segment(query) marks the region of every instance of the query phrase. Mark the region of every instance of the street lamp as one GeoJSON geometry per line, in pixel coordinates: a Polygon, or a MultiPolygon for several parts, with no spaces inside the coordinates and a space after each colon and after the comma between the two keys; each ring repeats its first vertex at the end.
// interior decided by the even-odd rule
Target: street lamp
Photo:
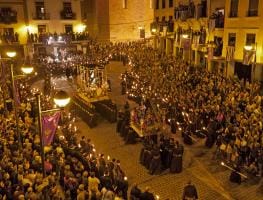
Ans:
{"type": "Polygon", "coordinates": [[[10,58],[14,58],[15,57],[17,53],[14,51],[9,51],[5,54],[10,58]]]}
{"type": "MultiPolygon", "coordinates": [[[[12,86],[13,102],[13,106],[15,114],[16,126],[16,133],[18,137],[18,141],[19,149],[20,150],[22,149],[22,145],[21,136],[19,129],[19,121],[18,117],[17,106],[15,102],[16,93],[15,86],[15,82],[14,82],[16,78],[21,77],[21,75],[15,76],[14,75],[14,68],[13,64],[12,59],[13,58],[15,57],[17,53],[14,51],[10,51],[6,52],[6,54],[9,58],[11,61],[10,69],[11,73],[11,82],[12,86]]],[[[30,67],[31,68],[30,72],[29,70],[25,70],[26,73],[24,74],[29,74],[33,71],[33,67],[30,67]]],[[[22,71],[24,72],[23,68],[24,69],[27,69],[22,67],[22,71]]],[[[29,66],[27,67],[28,69],[29,67],[29,66]]]]}
{"type": "Polygon", "coordinates": [[[42,119],[42,113],[46,113],[51,112],[58,111],[62,109],[64,107],[70,102],[70,98],[66,92],[61,90],[56,93],[54,97],[54,101],[55,103],[59,108],[52,109],[48,110],[42,111],[41,106],[41,99],[40,94],[35,95],[37,96],[38,115],[38,123],[40,142],[40,147],[42,164],[42,168],[43,178],[45,178],[46,177],[45,164],[44,144],[43,138],[42,119]]]}
{"type": "Polygon", "coordinates": [[[33,72],[34,68],[32,66],[28,65],[23,65],[21,68],[22,72],[25,74],[31,74],[33,72]]]}

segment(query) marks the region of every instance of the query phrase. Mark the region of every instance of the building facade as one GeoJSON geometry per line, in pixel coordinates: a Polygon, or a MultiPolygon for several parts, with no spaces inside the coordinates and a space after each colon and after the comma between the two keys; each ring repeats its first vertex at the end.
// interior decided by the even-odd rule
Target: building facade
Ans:
{"type": "Polygon", "coordinates": [[[48,43],[48,39],[47,35],[54,35],[59,37],[60,34],[65,35],[71,33],[79,33],[85,31],[85,26],[82,22],[81,7],[81,0],[10,0],[0,0],[0,47],[3,48],[6,46],[15,45],[23,45],[35,43],[48,43]]]}
{"type": "Polygon", "coordinates": [[[96,37],[99,41],[110,41],[114,42],[123,41],[131,41],[149,37],[151,36],[151,32],[150,25],[152,23],[154,15],[154,0],[84,0],[83,5],[87,6],[86,7],[86,11],[87,19],[86,23],[88,31],[91,35],[96,37]]]}
{"type": "Polygon", "coordinates": [[[206,67],[210,71],[228,76],[232,76],[236,75],[241,79],[262,81],[262,48],[263,40],[262,29],[263,23],[259,23],[263,21],[263,2],[259,0],[231,0],[227,1],[207,0],[155,0],[154,5],[154,22],[152,23],[154,39],[154,46],[160,50],[172,55],[182,57],[189,62],[195,65],[200,65],[206,67]]]}

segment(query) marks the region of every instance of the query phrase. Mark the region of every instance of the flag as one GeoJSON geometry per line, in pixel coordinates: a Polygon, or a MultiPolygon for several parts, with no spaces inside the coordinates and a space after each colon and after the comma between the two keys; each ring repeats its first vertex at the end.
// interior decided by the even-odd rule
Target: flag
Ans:
{"type": "Polygon", "coordinates": [[[197,48],[199,44],[200,35],[195,35],[194,34],[192,43],[194,46],[194,48],[197,48]]]}
{"type": "Polygon", "coordinates": [[[215,29],[215,19],[209,19],[208,24],[208,29],[209,33],[213,32],[215,29]]]}
{"type": "Polygon", "coordinates": [[[209,61],[212,60],[214,51],[214,48],[212,47],[208,47],[208,51],[207,58],[209,61]]]}
{"type": "Polygon", "coordinates": [[[18,88],[18,81],[16,80],[14,80],[14,89],[13,87],[14,91],[14,96],[15,94],[14,98],[13,96],[15,104],[18,106],[21,104],[20,98],[20,94],[18,88]]]}
{"type": "Polygon", "coordinates": [[[1,76],[0,80],[1,78],[1,83],[5,83],[6,76],[6,72],[5,65],[4,66],[3,62],[1,62],[1,76]]]}
{"type": "Polygon", "coordinates": [[[50,145],[52,142],[57,128],[61,113],[60,112],[56,112],[54,115],[50,116],[43,116],[42,121],[42,131],[43,145],[46,146],[50,145]]]}
{"type": "Polygon", "coordinates": [[[226,61],[229,62],[233,61],[234,59],[235,47],[233,46],[227,46],[226,49],[226,61]]]}
{"type": "Polygon", "coordinates": [[[243,64],[245,65],[249,65],[255,62],[256,52],[255,50],[248,50],[244,49],[243,54],[243,64]]]}

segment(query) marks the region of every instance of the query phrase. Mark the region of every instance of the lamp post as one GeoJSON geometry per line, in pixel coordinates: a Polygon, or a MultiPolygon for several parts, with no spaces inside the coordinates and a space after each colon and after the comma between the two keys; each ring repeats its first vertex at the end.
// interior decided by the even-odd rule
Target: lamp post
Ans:
{"type": "MultiPolygon", "coordinates": [[[[22,75],[14,76],[14,68],[12,60],[16,55],[16,52],[14,51],[9,51],[5,54],[10,58],[11,62],[10,68],[11,74],[11,82],[12,86],[13,104],[14,112],[15,116],[16,126],[16,133],[18,138],[18,142],[19,150],[23,149],[22,148],[22,146],[21,135],[19,129],[19,121],[17,109],[17,106],[15,102],[16,93],[15,84],[15,79],[22,76],[22,77],[25,75],[22,75]]],[[[33,70],[33,67],[29,66],[24,66],[20,69],[26,74],[30,74],[33,70]]]]}
{"type": "Polygon", "coordinates": [[[40,142],[40,149],[42,164],[42,168],[43,178],[47,177],[46,176],[45,165],[45,158],[44,147],[43,138],[42,119],[42,113],[47,113],[61,110],[64,107],[70,102],[70,98],[66,92],[61,90],[56,93],[54,97],[54,101],[55,103],[59,108],[52,109],[48,110],[42,111],[41,106],[41,99],[40,94],[38,94],[36,95],[38,110],[38,123],[40,142]]]}

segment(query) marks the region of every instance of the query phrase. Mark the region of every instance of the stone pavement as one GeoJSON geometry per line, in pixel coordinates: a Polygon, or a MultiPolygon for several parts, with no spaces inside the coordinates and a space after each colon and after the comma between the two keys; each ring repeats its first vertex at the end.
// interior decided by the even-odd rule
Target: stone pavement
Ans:
{"type": "MultiPolygon", "coordinates": [[[[261,184],[252,179],[250,179],[240,185],[236,185],[229,182],[230,171],[219,165],[219,162],[211,159],[213,150],[204,148],[203,145],[204,141],[199,141],[195,146],[185,146],[184,165],[184,169],[182,173],[178,174],[170,174],[167,170],[160,175],[149,175],[147,170],[139,163],[139,156],[142,145],[139,143],[132,145],[125,145],[121,137],[115,132],[116,124],[111,124],[101,118],[98,126],[92,129],[90,129],[82,120],[77,120],[77,125],[80,131],[79,136],[84,135],[92,140],[95,145],[97,153],[103,153],[107,156],[121,160],[121,165],[126,173],[130,184],[137,182],[142,191],[146,186],[150,186],[155,194],[159,195],[161,200],[180,200],[182,195],[183,188],[189,179],[196,185],[199,195],[199,199],[204,200],[262,200],[263,196],[261,184]]],[[[126,100],[125,96],[120,95],[120,81],[119,77],[121,72],[125,70],[125,69],[120,63],[114,62],[107,66],[108,76],[112,84],[112,89],[111,98],[117,103],[119,108],[121,108],[126,100]]],[[[63,80],[55,80],[57,83],[57,87],[63,86],[68,88],[68,84],[63,80]]],[[[181,140],[179,133],[175,138],[181,140]]]]}

